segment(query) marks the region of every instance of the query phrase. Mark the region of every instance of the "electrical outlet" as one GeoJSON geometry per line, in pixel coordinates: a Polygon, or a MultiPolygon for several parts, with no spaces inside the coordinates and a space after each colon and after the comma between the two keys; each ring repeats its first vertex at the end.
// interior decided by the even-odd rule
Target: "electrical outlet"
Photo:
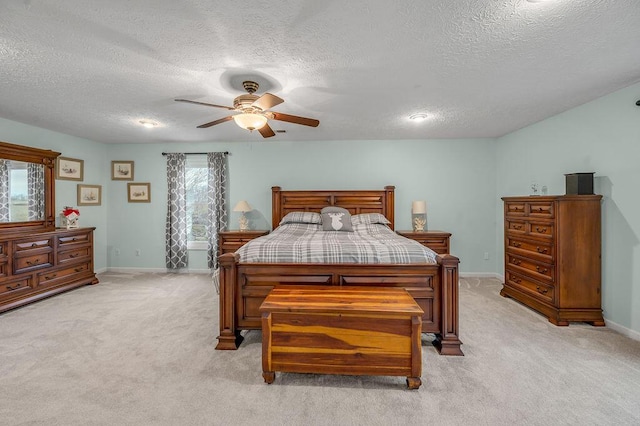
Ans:
{"type": "Polygon", "coordinates": [[[115,255],[118,256],[120,255],[120,250],[121,249],[117,248],[115,250],[115,255]]]}
{"type": "Polygon", "coordinates": [[[139,256],[141,255],[141,251],[140,249],[136,249],[135,254],[137,255],[135,256],[139,256]]]}
{"type": "Polygon", "coordinates": [[[489,257],[489,252],[484,252],[484,260],[489,260],[490,256],[489,257]]]}

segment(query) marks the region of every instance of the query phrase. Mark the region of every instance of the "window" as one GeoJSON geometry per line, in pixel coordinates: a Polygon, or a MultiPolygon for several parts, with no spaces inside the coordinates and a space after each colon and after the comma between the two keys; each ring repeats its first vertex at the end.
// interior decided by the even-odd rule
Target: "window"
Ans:
{"type": "Polygon", "coordinates": [[[27,175],[26,164],[21,162],[12,161],[11,164],[9,179],[10,197],[10,221],[28,221],[28,206],[27,183],[27,175]]]}
{"type": "Polygon", "coordinates": [[[208,176],[207,159],[206,155],[192,155],[187,157],[185,175],[187,222],[187,249],[206,250],[208,237],[206,231],[206,227],[208,212],[207,192],[208,186],[208,176]]]}

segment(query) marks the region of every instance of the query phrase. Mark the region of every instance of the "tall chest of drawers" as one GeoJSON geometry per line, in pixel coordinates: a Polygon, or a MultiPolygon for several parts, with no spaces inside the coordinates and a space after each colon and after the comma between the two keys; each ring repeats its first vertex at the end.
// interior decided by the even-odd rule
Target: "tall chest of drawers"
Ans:
{"type": "Polygon", "coordinates": [[[588,322],[595,326],[604,326],[601,305],[601,195],[566,195],[555,196],[504,197],[505,257],[505,282],[500,295],[512,298],[545,315],[554,325],[565,326],[571,321],[588,322]]]}
{"type": "Polygon", "coordinates": [[[76,228],[74,229],[59,229],[51,232],[35,233],[0,238],[0,312],[8,310],[82,285],[99,283],[94,272],[93,241],[93,232],[95,228],[76,228]]]}

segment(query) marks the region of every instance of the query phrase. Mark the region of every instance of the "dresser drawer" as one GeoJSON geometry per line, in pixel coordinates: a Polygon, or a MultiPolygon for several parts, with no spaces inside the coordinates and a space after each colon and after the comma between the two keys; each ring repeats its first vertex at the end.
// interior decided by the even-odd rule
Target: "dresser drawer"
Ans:
{"type": "Polygon", "coordinates": [[[554,286],[532,280],[524,276],[507,269],[506,272],[506,284],[520,291],[534,296],[540,300],[549,303],[554,303],[555,295],[554,286]]]}
{"type": "Polygon", "coordinates": [[[505,210],[507,215],[510,216],[524,216],[526,213],[526,207],[527,203],[525,202],[506,202],[505,205],[505,210]]]}
{"type": "Polygon", "coordinates": [[[554,224],[551,222],[539,222],[531,221],[527,223],[527,232],[530,236],[539,237],[549,238],[553,238],[554,234],[554,224]]]}
{"type": "Polygon", "coordinates": [[[82,244],[86,244],[90,242],[90,233],[83,233],[79,234],[60,236],[58,239],[58,244],[61,249],[75,245],[82,244]]]}
{"type": "Polygon", "coordinates": [[[32,254],[31,251],[23,253],[16,254],[13,264],[13,273],[16,275],[23,272],[27,272],[31,270],[49,267],[53,266],[53,252],[51,248],[47,249],[33,250],[33,252],[38,252],[32,254]]]}
{"type": "Polygon", "coordinates": [[[543,201],[539,202],[528,202],[528,213],[530,217],[553,218],[554,216],[554,203],[551,201],[543,201]]]}
{"type": "Polygon", "coordinates": [[[66,250],[58,252],[58,264],[66,264],[76,262],[83,259],[91,256],[92,247],[89,244],[83,247],[79,247],[71,250],[66,250]]]}
{"type": "Polygon", "coordinates": [[[522,257],[516,256],[510,253],[507,253],[507,265],[514,267],[516,269],[534,276],[538,279],[545,281],[554,282],[554,266],[522,257]]]}
{"type": "Polygon", "coordinates": [[[7,246],[8,248],[7,242],[0,242],[0,258],[8,256],[7,255],[7,246]]]}
{"type": "Polygon", "coordinates": [[[549,241],[532,241],[517,237],[518,236],[507,236],[506,241],[507,251],[511,251],[517,254],[523,255],[527,257],[531,257],[552,264],[555,258],[554,245],[549,241]]]}
{"type": "Polygon", "coordinates": [[[17,253],[30,250],[35,250],[45,248],[51,248],[53,247],[51,238],[43,238],[41,239],[37,239],[25,241],[16,241],[14,244],[14,253],[17,253]]]}
{"type": "Polygon", "coordinates": [[[526,234],[528,227],[528,223],[524,220],[517,220],[505,219],[506,228],[509,233],[522,235],[526,234]]]}
{"type": "Polygon", "coordinates": [[[89,266],[89,262],[86,263],[80,264],[52,271],[48,271],[42,272],[37,275],[37,286],[40,287],[53,285],[61,281],[68,282],[68,277],[78,273],[80,275],[85,274],[90,271],[89,266]]]}
{"type": "Polygon", "coordinates": [[[4,300],[21,295],[24,293],[29,293],[32,289],[32,276],[28,276],[23,278],[11,280],[5,280],[0,283],[0,300],[4,300]]]}

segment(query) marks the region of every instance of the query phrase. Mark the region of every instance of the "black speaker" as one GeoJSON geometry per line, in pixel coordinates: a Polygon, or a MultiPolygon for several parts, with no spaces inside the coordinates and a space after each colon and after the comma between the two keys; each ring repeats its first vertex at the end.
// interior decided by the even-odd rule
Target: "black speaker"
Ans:
{"type": "Polygon", "coordinates": [[[566,195],[594,195],[594,172],[584,172],[582,173],[577,173],[565,174],[566,182],[566,195]]]}

